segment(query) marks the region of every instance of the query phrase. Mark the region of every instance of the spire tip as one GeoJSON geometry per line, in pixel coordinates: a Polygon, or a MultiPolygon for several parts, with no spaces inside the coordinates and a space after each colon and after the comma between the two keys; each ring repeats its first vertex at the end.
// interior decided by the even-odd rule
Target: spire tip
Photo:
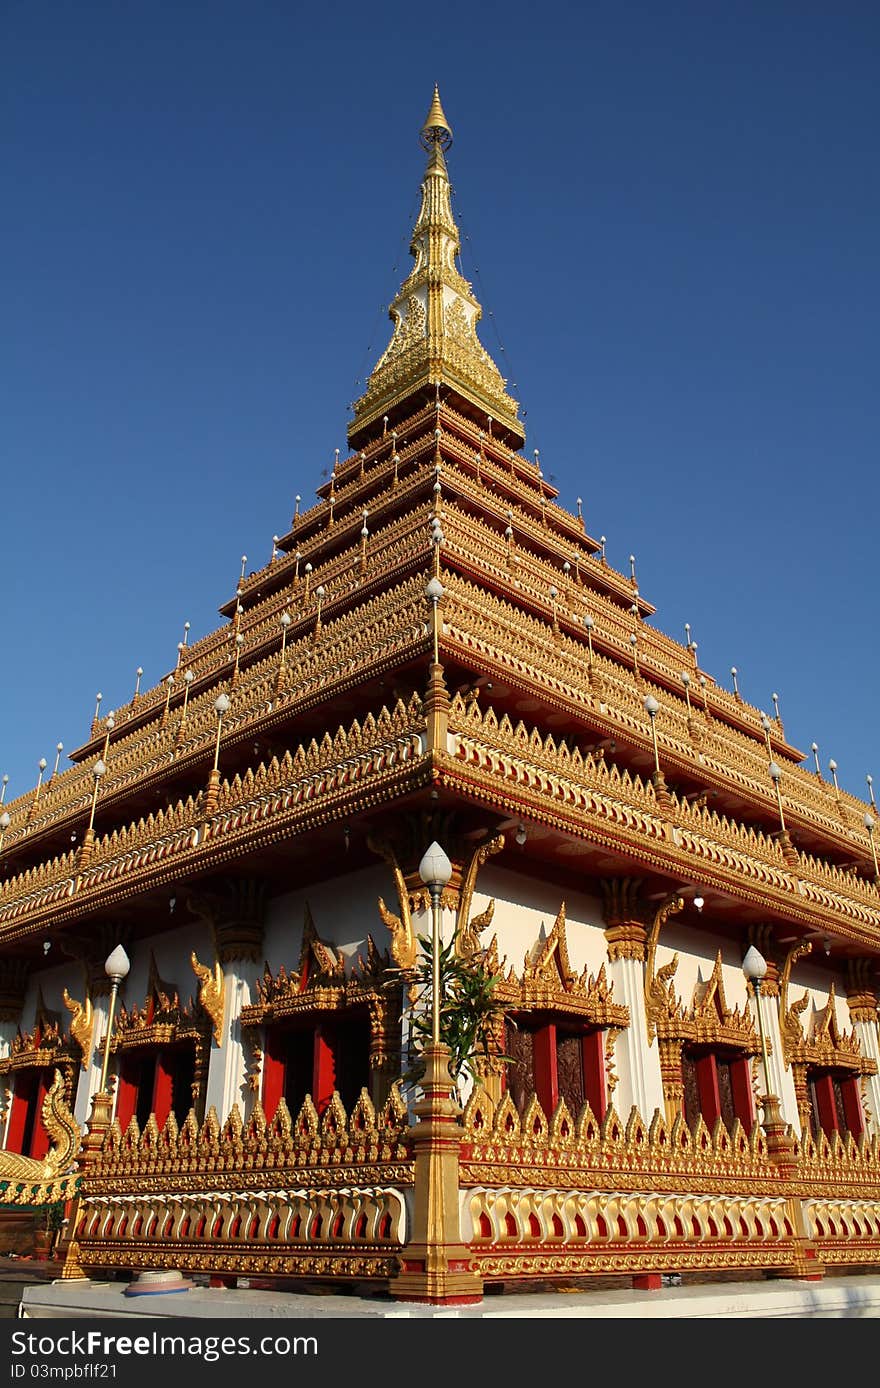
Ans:
{"type": "Polygon", "coordinates": [[[442,150],[448,149],[452,142],[452,130],[445,116],[439,96],[439,85],[435,83],[432,102],[427,116],[420,133],[420,142],[425,149],[430,150],[434,145],[439,144],[442,150]]]}

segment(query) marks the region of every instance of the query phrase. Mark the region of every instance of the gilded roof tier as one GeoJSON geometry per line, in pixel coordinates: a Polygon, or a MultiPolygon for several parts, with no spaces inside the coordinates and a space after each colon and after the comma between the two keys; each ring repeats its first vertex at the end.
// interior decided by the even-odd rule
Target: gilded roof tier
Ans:
{"type": "MultiPolygon", "coordinates": [[[[742,905],[867,948],[880,946],[880,909],[864,803],[808,769],[781,724],[722,688],[697,663],[696,652],[651,625],[654,610],[630,575],[613,570],[583,520],[559,504],[556,490],[520,452],[514,401],[506,438],[472,409],[477,395],[445,384],[442,392],[400,389],[397,406],[363,409],[355,445],[278,542],[270,563],[243,578],[217,629],[180,651],[177,665],[108,718],[96,719],[71,768],[3,807],[10,819],[0,839],[0,940],[18,938],[168,880],[258,851],[265,837],[310,833],[315,824],[370,811],[433,785],[503,818],[527,816],[554,829],[575,853],[587,841],[673,881],[700,880],[742,905]],[[438,650],[453,695],[448,746],[442,756],[426,750],[422,696],[433,645],[424,585],[435,573],[444,587],[438,650]],[[216,698],[223,691],[231,700],[224,719],[220,793],[209,804],[205,788],[217,741],[216,698]],[[781,842],[769,758],[782,769],[779,786],[792,845],[781,842]],[[403,688],[404,704],[382,709],[381,679],[403,688]],[[652,732],[669,798],[652,783],[652,732]],[[302,721],[308,715],[324,735],[302,745],[302,721]],[[332,704],[343,700],[358,712],[344,728],[332,704]],[[82,831],[92,812],[95,842],[85,855],[82,831]],[[94,767],[99,756],[107,767],[96,790],[94,767]],[[261,750],[269,740],[280,750],[266,762],[261,750]],[[649,695],[658,705],[652,724],[644,704],[649,695]]],[[[430,150],[409,287],[449,289],[475,317],[477,306],[453,266],[457,242],[443,152],[452,134],[437,95],[422,133],[430,150]]]]}

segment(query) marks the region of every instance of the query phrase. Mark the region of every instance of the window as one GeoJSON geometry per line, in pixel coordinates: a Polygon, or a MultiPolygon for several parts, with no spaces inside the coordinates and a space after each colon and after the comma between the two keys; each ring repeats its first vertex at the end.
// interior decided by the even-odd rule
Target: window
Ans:
{"type": "Polygon", "coordinates": [[[709,1048],[683,1047],[681,1059],[682,1078],[684,1090],[684,1115],[689,1128],[693,1129],[700,1116],[711,1132],[720,1116],[729,1132],[737,1118],[747,1133],[751,1132],[757,1118],[752,1090],[750,1056],[730,1050],[726,1051],[709,1048]]]}
{"type": "Polygon", "coordinates": [[[17,1072],[14,1083],[12,1104],[7,1135],[6,1150],[37,1159],[45,1157],[49,1146],[49,1138],[41,1120],[43,1102],[54,1078],[53,1068],[28,1067],[17,1072]]]}
{"type": "Polygon", "coordinates": [[[510,1017],[506,1026],[505,1053],[513,1059],[507,1070],[507,1086],[514,1104],[520,1113],[524,1111],[532,1095],[536,1096],[546,1116],[551,1117],[562,1098],[572,1115],[576,1116],[587,1101],[597,1119],[603,1119],[608,1106],[608,1092],[604,1050],[605,1032],[601,1029],[580,1024],[579,1019],[561,1014],[527,1014],[510,1017]]]}
{"type": "Polygon", "coordinates": [[[865,1123],[861,1100],[858,1076],[844,1070],[818,1067],[807,1067],[807,1086],[810,1104],[811,1125],[814,1137],[823,1132],[830,1138],[836,1131],[843,1137],[849,1132],[857,1141],[865,1130],[865,1123]]]}
{"type": "Polygon", "coordinates": [[[311,1095],[318,1113],[322,1115],[336,1090],[348,1112],[360,1096],[361,1090],[369,1086],[370,1027],[367,1013],[334,1014],[322,1014],[318,1023],[279,1025],[267,1027],[263,1074],[262,1104],[268,1120],[274,1116],[279,1100],[283,1097],[290,1113],[295,1118],[307,1094],[311,1095]]]}
{"type": "Polygon", "coordinates": [[[169,1115],[172,1111],[178,1123],[182,1125],[194,1103],[193,1090],[195,1075],[195,1049],[192,1044],[183,1043],[160,1047],[134,1047],[123,1051],[120,1063],[116,1115],[123,1132],[134,1115],[142,1132],[152,1112],[161,1130],[169,1115]]]}

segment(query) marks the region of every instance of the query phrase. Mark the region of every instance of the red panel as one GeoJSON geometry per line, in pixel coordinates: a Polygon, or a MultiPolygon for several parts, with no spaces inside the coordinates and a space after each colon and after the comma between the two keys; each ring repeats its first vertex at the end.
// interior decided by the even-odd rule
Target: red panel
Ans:
{"type": "Polygon", "coordinates": [[[314,1059],[312,1095],[318,1113],[322,1114],[331,1100],[336,1084],[336,1066],[332,1033],[328,1027],[322,1023],[315,1029],[314,1046],[314,1059]]]}
{"type": "Polygon", "coordinates": [[[858,1080],[854,1077],[849,1077],[841,1080],[840,1085],[848,1130],[857,1141],[865,1130],[865,1123],[858,1080]]]}
{"type": "Polygon", "coordinates": [[[171,1057],[168,1051],[160,1051],[156,1061],[151,1108],[160,1130],[165,1123],[171,1108],[173,1077],[173,1069],[171,1065],[171,1057]]]}
{"type": "Polygon", "coordinates": [[[598,1030],[586,1034],[582,1039],[583,1074],[585,1098],[598,1120],[604,1119],[608,1104],[607,1078],[605,1060],[605,1033],[598,1030]]]}
{"type": "Polygon", "coordinates": [[[276,1030],[268,1030],[262,1069],[262,1104],[267,1121],[271,1121],[275,1114],[280,1100],[284,1092],[285,1072],[285,1055],[281,1045],[282,1035],[276,1030]]]}
{"type": "Polygon", "coordinates": [[[835,1131],[839,1131],[839,1126],[832,1079],[830,1075],[824,1075],[814,1079],[813,1083],[818,1113],[819,1124],[822,1130],[830,1137],[835,1131]]]}
{"type": "Polygon", "coordinates": [[[546,1116],[550,1118],[555,1110],[559,1099],[556,1046],[556,1025],[551,1023],[534,1032],[534,1071],[536,1096],[546,1116]]]}
{"type": "Polygon", "coordinates": [[[117,1087],[116,1118],[124,1132],[136,1110],[138,1083],[140,1067],[135,1056],[129,1055],[122,1060],[117,1087]]]}
{"type": "Polygon", "coordinates": [[[751,1078],[751,1066],[749,1058],[741,1057],[730,1061],[730,1073],[735,1115],[747,1133],[751,1132],[757,1121],[757,1115],[751,1078]]]}
{"type": "Polygon", "coordinates": [[[37,1075],[32,1071],[22,1071],[15,1077],[12,1105],[6,1144],[6,1150],[22,1154],[22,1145],[27,1124],[29,1104],[33,1094],[37,1075]]]}
{"type": "Polygon", "coordinates": [[[710,1053],[697,1059],[695,1066],[701,1115],[710,1132],[721,1115],[721,1107],[716,1062],[714,1054],[710,1053]]]}
{"type": "Polygon", "coordinates": [[[50,1143],[49,1135],[42,1123],[42,1113],[43,1103],[53,1077],[48,1071],[43,1070],[39,1072],[37,1088],[33,1133],[30,1146],[30,1155],[36,1160],[42,1159],[48,1151],[50,1143]]]}

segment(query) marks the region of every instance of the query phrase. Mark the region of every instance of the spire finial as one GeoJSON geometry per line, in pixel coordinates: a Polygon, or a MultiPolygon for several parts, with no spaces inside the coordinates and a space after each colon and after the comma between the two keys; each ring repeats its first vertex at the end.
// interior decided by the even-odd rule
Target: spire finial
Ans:
{"type": "Polygon", "coordinates": [[[439,144],[442,150],[446,150],[452,145],[452,131],[447,121],[440,101],[438,84],[435,84],[432,102],[424,124],[420,132],[420,141],[425,150],[430,150],[435,144],[439,144]]]}

